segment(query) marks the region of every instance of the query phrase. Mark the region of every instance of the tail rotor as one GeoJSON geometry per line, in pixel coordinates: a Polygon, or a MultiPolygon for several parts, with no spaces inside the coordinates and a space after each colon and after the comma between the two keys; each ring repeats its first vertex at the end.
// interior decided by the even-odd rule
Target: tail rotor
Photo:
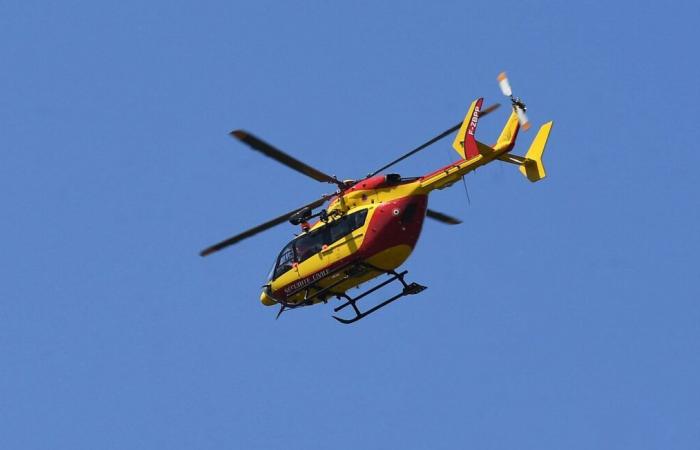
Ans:
{"type": "Polygon", "coordinates": [[[513,108],[517,115],[520,125],[524,131],[530,128],[530,123],[527,117],[526,112],[527,108],[520,98],[514,97],[512,91],[510,84],[505,72],[501,72],[497,77],[501,91],[506,96],[510,98],[513,108]]]}

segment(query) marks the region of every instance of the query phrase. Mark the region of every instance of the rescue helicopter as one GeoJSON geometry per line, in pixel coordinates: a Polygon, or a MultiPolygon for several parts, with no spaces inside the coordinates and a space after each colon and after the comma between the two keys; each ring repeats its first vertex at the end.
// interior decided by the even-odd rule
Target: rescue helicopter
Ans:
{"type": "Polygon", "coordinates": [[[429,194],[452,185],[470,172],[496,160],[516,165],[528,180],[535,182],[546,177],[542,157],[552,126],[552,120],[541,126],[525,155],[519,156],[512,153],[519,131],[530,127],[524,103],[514,95],[505,72],[497,76],[502,93],[510,99],[512,110],[495,144],[488,145],[476,140],[475,135],[479,119],[494,111],[499,105],[482,108],[483,97],[472,102],[463,121],[359,180],[341,180],[306,164],[243,130],[231,131],[231,136],[259,152],[315,180],[334,185],[336,191],[213,245],[201,251],[200,256],[207,256],[287,221],[301,228],[301,233],[283,247],[275,259],[259,299],[266,306],[279,305],[278,317],[285,311],[327,302],[337,298],[342,303],[334,309],[335,314],[350,306],[351,317],[332,316],[343,324],[353,323],[405,296],[418,294],[427,288],[423,285],[406,280],[407,270],[398,270],[411,254],[416,244],[426,217],[448,224],[459,224],[458,219],[427,208],[429,194]],[[459,160],[421,176],[405,177],[395,173],[382,174],[389,168],[444,138],[457,130],[452,146],[459,155],[459,160]],[[399,286],[401,290],[370,308],[362,310],[357,304],[360,300],[392,284],[399,286]],[[387,277],[359,294],[351,295],[348,291],[380,276],[387,277]]]}

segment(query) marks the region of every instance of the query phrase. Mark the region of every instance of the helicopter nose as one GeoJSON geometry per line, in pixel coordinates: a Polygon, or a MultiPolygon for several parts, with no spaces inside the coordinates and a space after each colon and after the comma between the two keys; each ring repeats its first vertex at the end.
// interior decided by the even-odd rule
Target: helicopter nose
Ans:
{"type": "Polygon", "coordinates": [[[267,294],[265,290],[263,290],[260,296],[260,300],[264,305],[268,306],[272,306],[276,304],[276,302],[271,298],[267,294]]]}

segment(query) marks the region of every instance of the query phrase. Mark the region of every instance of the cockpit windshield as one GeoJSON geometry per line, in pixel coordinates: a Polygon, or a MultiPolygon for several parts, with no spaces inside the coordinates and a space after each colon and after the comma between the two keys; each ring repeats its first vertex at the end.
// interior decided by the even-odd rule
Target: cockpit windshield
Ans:
{"type": "Polygon", "coordinates": [[[273,269],[270,273],[270,280],[277,278],[292,268],[294,263],[299,263],[304,261],[322,250],[324,245],[330,245],[334,243],[364,225],[367,214],[367,208],[363,210],[344,216],[314,230],[300,236],[286,245],[279,255],[273,269]]]}
{"type": "Polygon", "coordinates": [[[278,257],[275,267],[272,279],[274,279],[278,277],[282,274],[291,269],[295,261],[294,244],[294,240],[285,246],[278,257]]]}

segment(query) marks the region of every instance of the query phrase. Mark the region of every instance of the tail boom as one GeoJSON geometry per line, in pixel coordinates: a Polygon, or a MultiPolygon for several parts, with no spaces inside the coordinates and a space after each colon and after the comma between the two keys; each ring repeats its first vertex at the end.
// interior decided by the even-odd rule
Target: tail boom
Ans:
{"type": "Polygon", "coordinates": [[[496,143],[492,147],[474,139],[482,104],[484,98],[479,98],[472,103],[454,140],[452,146],[462,158],[458,161],[419,178],[420,192],[427,193],[436,189],[443,189],[450,186],[468,173],[496,159],[518,165],[520,170],[530,181],[534,182],[544,178],[546,174],[542,161],[542,157],[552,126],[551,121],[541,127],[531,145],[525,157],[510,154],[513,148],[521,126],[518,114],[516,110],[511,113],[496,143]]]}

